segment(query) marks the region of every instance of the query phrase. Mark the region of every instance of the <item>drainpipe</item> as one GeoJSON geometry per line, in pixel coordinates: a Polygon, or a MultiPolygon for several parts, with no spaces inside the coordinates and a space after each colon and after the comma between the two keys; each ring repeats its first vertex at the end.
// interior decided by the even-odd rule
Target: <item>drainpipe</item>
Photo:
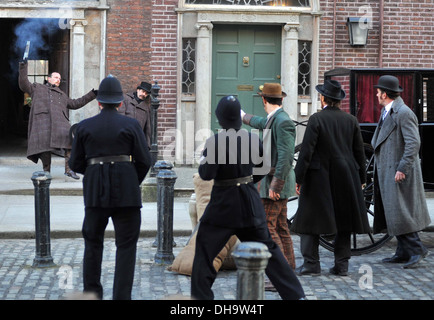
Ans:
{"type": "Polygon", "coordinates": [[[384,0],[380,0],[380,25],[379,44],[379,67],[382,68],[383,68],[383,31],[384,13],[384,0]]]}
{"type": "Polygon", "coordinates": [[[332,69],[336,68],[335,67],[335,52],[336,32],[336,0],[334,0],[333,3],[333,29],[332,33],[333,37],[332,42],[332,69]]]}

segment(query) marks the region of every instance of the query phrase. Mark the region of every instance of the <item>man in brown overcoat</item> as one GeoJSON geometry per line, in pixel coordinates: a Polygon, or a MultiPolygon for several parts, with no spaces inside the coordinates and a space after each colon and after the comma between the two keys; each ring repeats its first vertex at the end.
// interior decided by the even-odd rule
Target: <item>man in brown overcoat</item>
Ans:
{"type": "Polygon", "coordinates": [[[152,84],[146,82],[142,82],[137,88],[135,92],[131,92],[124,94],[124,100],[122,105],[119,109],[118,112],[129,117],[134,118],[138,121],[141,126],[146,138],[148,147],[149,149],[151,145],[151,107],[150,103],[151,95],[150,96],[152,84]]]}
{"type": "Polygon", "coordinates": [[[59,73],[53,72],[48,76],[47,83],[43,84],[37,83],[31,83],[28,79],[28,66],[27,61],[20,62],[19,69],[19,86],[22,91],[29,94],[32,100],[29,118],[27,158],[36,163],[41,159],[44,171],[50,172],[51,168],[51,153],[65,157],[65,175],[75,179],[80,179],[69,167],[68,162],[70,156],[71,148],[69,113],[69,109],[78,109],[95,99],[96,95],[93,89],[81,98],[75,99],[71,99],[59,88],[61,77],[59,73]]]}

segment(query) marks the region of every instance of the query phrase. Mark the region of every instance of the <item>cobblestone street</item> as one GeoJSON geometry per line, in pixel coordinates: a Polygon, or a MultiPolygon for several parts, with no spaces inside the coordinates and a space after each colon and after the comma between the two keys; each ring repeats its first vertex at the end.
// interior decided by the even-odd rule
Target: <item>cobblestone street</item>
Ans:
{"type": "MultiPolygon", "coordinates": [[[[434,243],[434,232],[420,232],[421,239],[431,252],[415,269],[404,269],[398,264],[383,264],[380,259],[393,255],[397,242],[393,239],[380,249],[372,253],[353,257],[350,261],[349,277],[339,277],[331,275],[327,271],[333,264],[333,253],[320,247],[322,270],[321,276],[305,276],[299,277],[309,300],[429,300],[434,298],[434,254],[432,254],[434,243]]],[[[70,298],[82,291],[82,269],[83,239],[51,239],[51,252],[56,266],[47,268],[32,268],[35,251],[35,240],[0,239],[0,300],[61,300],[70,298]]],[[[173,297],[180,298],[189,298],[190,290],[190,277],[168,271],[167,266],[157,265],[153,261],[156,250],[152,245],[154,238],[143,238],[139,240],[135,281],[133,291],[133,300],[159,300],[173,297]]],[[[216,300],[234,300],[236,296],[237,271],[220,271],[213,287],[216,300]]],[[[110,300],[115,262],[115,245],[113,239],[109,238],[105,242],[102,280],[105,300],[110,300]]],[[[175,256],[187,242],[189,237],[176,237],[175,256]]],[[[301,256],[299,250],[299,236],[293,236],[297,265],[301,264],[301,256]]],[[[278,293],[266,291],[266,300],[280,300],[278,293]]]]}

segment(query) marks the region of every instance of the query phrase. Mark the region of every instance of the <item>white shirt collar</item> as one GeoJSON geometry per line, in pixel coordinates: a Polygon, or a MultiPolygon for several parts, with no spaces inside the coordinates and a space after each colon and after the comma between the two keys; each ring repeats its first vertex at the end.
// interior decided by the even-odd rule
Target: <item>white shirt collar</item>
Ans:
{"type": "Polygon", "coordinates": [[[269,120],[276,112],[277,111],[283,107],[279,107],[277,108],[271,112],[267,115],[267,120],[269,120]]]}
{"type": "Polygon", "coordinates": [[[383,120],[384,120],[390,110],[393,103],[393,101],[391,102],[387,105],[385,107],[385,111],[383,116],[383,120]]]}

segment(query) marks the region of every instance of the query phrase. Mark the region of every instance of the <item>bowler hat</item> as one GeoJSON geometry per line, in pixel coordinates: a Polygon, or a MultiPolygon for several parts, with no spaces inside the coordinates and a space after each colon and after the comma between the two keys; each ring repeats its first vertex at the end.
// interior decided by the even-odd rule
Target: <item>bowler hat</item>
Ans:
{"type": "Polygon", "coordinates": [[[231,95],[230,96],[226,96],[221,99],[217,105],[215,113],[220,124],[223,129],[240,129],[242,124],[240,112],[241,112],[241,106],[239,100],[231,95]]]}
{"type": "Polygon", "coordinates": [[[137,89],[141,89],[147,91],[149,94],[151,91],[152,85],[150,83],[146,82],[141,82],[141,83],[137,88],[137,89]]]}
{"type": "Polygon", "coordinates": [[[112,104],[121,103],[124,99],[123,94],[122,87],[118,79],[111,75],[110,75],[101,81],[96,99],[102,103],[107,103],[112,104]]]}
{"type": "Polygon", "coordinates": [[[287,96],[287,94],[281,90],[283,89],[279,83],[265,83],[263,86],[262,91],[258,92],[259,95],[264,97],[277,98],[283,98],[287,96]]]}
{"type": "Polygon", "coordinates": [[[387,75],[386,75],[379,77],[378,84],[373,86],[376,88],[382,89],[384,90],[394,92],[402,92],[403,88],[399,85],[399,80],[395,76],[387,75]]]}
{"type": "Polygon", "coordinates": [[[346,95],[345,91],[341,88],[341,84],[338,81],[334,80],[325,80],[324,84],[322,85],[317,85],[316,88],[317,91],[324,96],[327,97],[337,100],[342,100],[344,99],[346,95]]]}

